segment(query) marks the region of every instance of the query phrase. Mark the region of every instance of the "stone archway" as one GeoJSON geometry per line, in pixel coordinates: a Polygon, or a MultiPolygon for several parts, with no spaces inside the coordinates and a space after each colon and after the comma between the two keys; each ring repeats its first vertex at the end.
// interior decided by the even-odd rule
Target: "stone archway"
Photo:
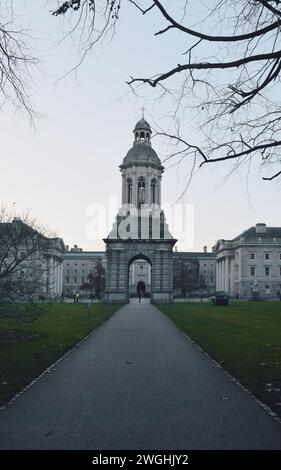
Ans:
{"type": "Polygon", "coordinates": [[[143,253],[139,253],[132,256],[128,261],[128,286],[127,290],[128,294],[128,303],[131,298],[138,297],[141,293],[141,296],[145,296],[145,294],[149,297],[151,296],[152,286],[152,270],[153,270],[151,257],[149,257],[143,253]]]}
{"type": "Polygon", "coordinates": [[[134,260],[143,259],[149,262],[151,266],[151,303],[168,303],[173,302],[173,251],[174,239],[139,240],[125,240],[108,238],[104,240],[107,246],[106,251],[107,261],[105,301],[111,303],[127,303],[129,300],[129,291],[128,287],[129,267],[134,260]]]}

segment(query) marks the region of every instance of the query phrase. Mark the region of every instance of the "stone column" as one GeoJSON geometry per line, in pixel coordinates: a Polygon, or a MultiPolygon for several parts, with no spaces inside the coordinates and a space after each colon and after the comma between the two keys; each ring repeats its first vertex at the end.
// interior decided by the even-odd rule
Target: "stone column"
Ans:
{"type": "Polygon", "coordinates": [[[60,292],[60,261],[57,257],[57,294],[61,293],[60,292]]]}
{"type": "Polygon", "coordinates": [[[222,260],[220,257],[219,262],[219,286],[218,290],[223,290],[221,289],[222,283],[222,260]]]}
{"type": "Polygon", "coordinates": [[[137,185],[137,179],[135,174],[133,175],[132,176],[132,203],[136,208],[137,206],[137,194],[138,190],[137,185]]]}
{"type": "Polygon", "coordinates": [[[127,187],[125,175],[124,173],[122,176],[122,205],[127,203],[127,190],[126,192],[127,187]]]}
{"type": "Polygon", "coordinates": [[[56,295],[57,293],[57,262],[55,256],[53,259],[53,286],[54,284],[53,294],[56,295]]]}
{"type": "Polygon", "coordinates": [[[54,260],[52,255],[50,256],[49,265],[49,286],[50,296],[52,297],[54,293],[54,260]]]}
{"type": "Polygon", "coordinates": [[[225,288],[224,290],[229,293],[229,260],[230,262],[229,257],[226,257],[225,262],[225,288]]]}
{"type": "Polygon", "coordinates": [[[151,202],[151,180],[150,176],[147,176],[145,179],[145,204],[150,204],[151,202]]]}
{"type": "Polygon", "coordinates": [[[224,284],[225,268],[225,261],[223,257],[221,260],[222,265],[221,270],[221,283],[220,290],[224,290],[224,284]]]}
{"type": "Polygon", "coordinates": [[[60,262],[59,267],[59,295],[63,294],[62,293],[62,278],[63,274],[62,269],[62,262],[60,262]]]}
{"type": "Polygon", "coordinates": [[[55,262],[55,281],[56,291],[56,295],[58,294],[59,288],[59,284],[58,267],[58,260],[56,257],[55,262]]]}
{"type": "Polygon", "coordinates": [[[57,295],[56,294],[56,261],[55,257],[53,257],[52,266],[52,278],[53,292],[53,296],[57,295]]]}
{"type": "Polygon", "coordinates": [[[215,290],[219,290],[219,262],[220,261],[216,260],[216,266],[215,264],[216,274],[216,279],[215,290]]]}
{"type": "Polygon", "coordinates": [[[161,177],[158,178],[156,178],[157,183],[156,196],[156,201],[160,208],[161,204],[161,177]]]}
{"type": "Polygon", "coordinates": [[[233,295],[234,293],[234,258],[231,258],[230,261],[230,294],[233,295]]]}

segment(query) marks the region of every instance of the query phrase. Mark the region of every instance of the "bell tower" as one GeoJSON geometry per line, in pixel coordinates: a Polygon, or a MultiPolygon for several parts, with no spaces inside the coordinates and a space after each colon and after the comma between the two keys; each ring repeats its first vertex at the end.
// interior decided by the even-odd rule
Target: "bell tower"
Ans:
{"type": "Polygon", "coordinates": [[[110,234],[105,238],[107,262],[106,285],[106,302],[116,302],[124,303],[129,301],[128,283],[129,269],[132,262],[138,259],[143,259],[151,265],[151,302],[173,302],[173,247],[176,242],[169,231],[161,205],[161,182],[164,169],[158,156],[151,144],[152,131],[150,125],[143,117],[137,122],[133,130],[134,137],[132,146],[124,158],[120,168],[122,179],[122,206],[119,211],[110,234]]]}
{"type": "Polygon", "coordinates": [[[140,209],[143,204],[149,205],[154,204],[161,206],[161,180],[164,169],[156,153],[151,146],[151,138],[152,132],[150,126],[143,117],[136,125],[133,131],[134,137],[133,146],[129,151],[120,166],[122,177],[122,205],[129,204],[133,204],[136,208],[140,209]]]}

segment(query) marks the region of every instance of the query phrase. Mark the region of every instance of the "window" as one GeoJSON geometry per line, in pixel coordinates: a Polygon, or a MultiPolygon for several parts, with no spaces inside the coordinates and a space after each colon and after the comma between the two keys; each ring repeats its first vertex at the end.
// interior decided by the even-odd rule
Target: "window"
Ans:
{"type": "Polygon", "coordinates": [[[268,294],[268,296],[271,292],[270,284],[265,284],[265,294],[268,294]]]}
{"type": "Polygon", "coordinates": [[[265,266],[265,276],[270,276],[270,267],[269,266],[265,266]]]}
{"type": "Polygon", "coordinates": [[[254,254],[256,253],[250,253],[250,258],[251,260],[255,260],[256,255],[254,254]]]}
{"type": "Polygon", "coordinates": [[[145,203],[145,179],[144,177],[140,177],[138,180],[138,207],[142,207],[140,206],[145,203]]]}
{"type": "Polygon", "coordinates": [[[279,255],[280,261],[281,259],[281,252],[279,255]]]}
{"type": "Polygon", "coordinates": [[[70,271],[69,270],[69,269],[66,271],[67,273],[68,276],[70,271]]]}
{"type": "Polygon", "coordinates": [[[265,253],[264,258],[266,259],[264,260],[269,260],[270,258],[270,253],[265,253]]]}
{"type": "Polygon", "coordinates": [[[78,278],[74,277],[74,284],[77,284],[77,279],[78,278]]]}
{"type": "Polygon", "coordinates": [[[151,201],[153,204],[156,203],[156,187],[157,183],[155,177],[151,182],[151,201]]]}
{"type": "Polygon", "coordinates": [[[280,265],[279,270],[280,272],[279,273],[281,277],[281,267],[280,265]]]}
{"type": "Polygon", "coordinates": [[[66,283],[69,284],[69,276],[66,276],[66,283]]]}
{"type": "Polygon", "coordinates": [[[84,277],[82,277],[82,284],[84,284],[84,277]]]}
{"type": "Polygon", "coordinates": [[[74,272],[74,274],[77,274],[77,269],[75,269],[74,272]]]}
{"type": "Polygon", "coordinates": [[[251,276],[255,276],[256,274],[256,267],[255,266],[251,266],[250,269],[250,274],[251,276]]]}
{"type": "Polygon", "coordinates": [[[132,203],[132,182],[131,178],[128,178],[127,181],[127,203],[130,204],[132,203]]]}

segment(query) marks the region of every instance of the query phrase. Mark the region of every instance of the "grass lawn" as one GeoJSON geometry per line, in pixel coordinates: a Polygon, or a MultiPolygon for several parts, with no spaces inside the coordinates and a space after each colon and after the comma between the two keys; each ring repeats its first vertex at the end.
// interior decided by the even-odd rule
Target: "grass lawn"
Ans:
{"type": "Polygon", "coordinates": [[[224,367],[228,371],[255,394],[259,398],[281,416],[281,301],[275,302],[234,302],[227,306],[214,306],[208,303],[192,303],[164,305],[157,306],[168,316],[200,346],[224,367]]]}
{"type": "Polygon", "coordinates": [[[93,304],[90,311],[89,316],[84,304],[56,304],[52,306],[50,310],[33,323],[21,326],[20,331],[24,339],[6,342],[0,341],[0,405],[8,401],[16,393],[40,374],[45,369],[59,358],[67,351],[89,333],[108,319],[120,306],[107,304],[93,304]]]}

